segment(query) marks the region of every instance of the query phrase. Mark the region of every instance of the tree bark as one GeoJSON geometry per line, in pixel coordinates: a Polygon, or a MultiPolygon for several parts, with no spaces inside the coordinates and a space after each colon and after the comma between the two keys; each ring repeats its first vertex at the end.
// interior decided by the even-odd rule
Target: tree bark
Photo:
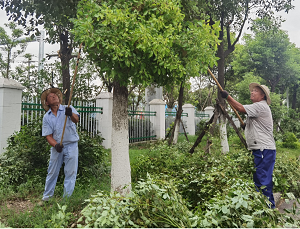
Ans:
{"type": "Polygon", "coordinates": [[[174,127],[172,131],[171,135],[169,139],[169,146],[173,141],[173,144],[176,144],[178,139],[179,130],[181,117],[182,112],[183,94],[184,90],[183,83],[182,81],[179,92],[178,105],[178,109],[176,113],[176,119],[175,117],[174,127]]]}
{"type": "Polygon", "coordinates": [[[222,108],[222,105],[218,103],[217,103],[220,108],[222,112],[226,117],[227,119],[230,123],[236,132],[244,146],[245,146],[246,149],[248,149],[246,141],[236,126],[232,119],[227,112],[223,106],[222,108]]]}
{"type": "Polygon", "coordinates": [[[11,60],[11,49],[8,49],[7,59],[6,74],[6,78],[9,78],[10,62],[11,60]]]}
{"type": "Polygon", "coordinates": [[[128,114],[127,110],[128,98],[128,92],[127,87],[121,86],[119,82],[114,82],[113,99],[112,124],[112,136],[111,153],[112,157],[111,164],[112,162],[111,171],[111,187],[112,191],[117,191],[123,196],[131,191],[131,170],[129,156],[129,150],[128,127],[128,114]]]}
{"type": "MultiPolygon", "coordinates": [[[[224,24],[223,17],[224,19],[224,14],[222,14],[220,25],[221,25],[221,29],[219,33],[219,40],[223,41],[218,45],[217,57],[218,56],[219,57],[218,64],[218,81],[222,88],[224,89],[225,83],[225,73],[224,75],[225,69],[225,63],[224,44],[223,40],[224,36],[224,24]]],[[[222,112],[218,112],[220,113],[219,121],[220,125],[220,139],[222,148],[222,152],[224,153],[229,151],[229,147],[227,138],[226,119],[226,118],[222,112]]],[[[218,99],[221,105],[225,106],[225,100],[222,98],[220,92],[220,88],[218,91],[218,99]]]]}
{"type": "Polygon", "coordinates": [[[64,104],[68,104],[69,99],[70,95],[70,71],[69,66],[70,60],[75,56],[72,56],[72,49],[71,45],[68,44],[69,39],[68,38],[69,34],[68,31],[63,32],[60,37],[61,41],[60,42],[60,46],[59,57],[61,61],[62,71],[63,92],[64,94],[65,92],[65,97],[64,104]]]}
{"type": "Polygon", "coordinates": [[[294,109],[296,109],[297,97],[297,91],[299,87],[299,84],[295,84],[293,88],[292,103],[292,109],[296,110],[294,109]]]}

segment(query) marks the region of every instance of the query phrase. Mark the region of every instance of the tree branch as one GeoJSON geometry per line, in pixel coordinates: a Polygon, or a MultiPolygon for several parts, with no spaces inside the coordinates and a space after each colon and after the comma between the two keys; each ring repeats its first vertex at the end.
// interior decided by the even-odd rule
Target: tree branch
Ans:
{"type": "Polygon", "coordinates": [[[237,38],[234,42],[232,46],[235,46],[236,44],[239,40],[241,36],[245,23],[248,17],[249,8],[248,1],[246,1],[246,9],[245,16],[243,22],[243,23],[239,32],[239,34],[237,38]]]}
{"type": "Polygon", "coordinates": [[[232,45],[231,46],[230,33],[230,24],[227,25],[227,34],[228,48],[224,53],[224,57],[226,58],[229,54],[235,50],[235,46],[237,42],[238,42],[240,38],[246,21],[248,17],[249,8],[248,1],[246,1],[246,10],[242,25],[240,29],[239,33],[236,39],[232,45]]]}

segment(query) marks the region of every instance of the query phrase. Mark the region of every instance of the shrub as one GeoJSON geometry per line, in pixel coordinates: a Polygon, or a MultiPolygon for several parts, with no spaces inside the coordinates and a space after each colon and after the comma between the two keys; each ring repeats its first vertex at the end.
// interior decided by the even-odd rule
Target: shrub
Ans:
{"type": "MultiPolygon", "coordinates": [[[[51,147],[42,135],[42,120],[38,119],[26,126],[22,126],[21,130],[13,134],[8,140],[8,145],[4,153],[0,157],[0,185],[6,186],[7,185],[11,185],[17,187],[22,184],[27,182],[28,180],[32,180],[36,183],[40,182],[44,183],[46,178],[50,151],[51,147]]],[[[79,164],[78,169],[79,179],[85,180],[82,178],[92,175],[99,174],[99,168],[105,169],[104,162],[104,158],[106,157],[106,153],[101,145],[102,138],[98,136],[92,139],[87,132],[83,131],[79,132],[80,140],[78,144],[79,146],[79,164]]],[[[63,172],[62,170],[61,177],[63,172]]]]}
{"type": "Polygon", "coordinates": [[[284,115],[281,121],[281,128],[286,132],[290,132],[295,133],[296,137],[299,138],[300,138],[300,113],[292,109],[288,109],[286,115],[284,115]]]}
{"type": "MultiPolygon", "coordinates": [[[[197,206],[203,210],[207,207],[203,203],[218,195],[225,192],[226,189],[234,184],[236,179],[241,179],[247,181],[252,182],[254,169],[253,157],[250,151],[242,148],[232,150],[226,154],[223,154],[220,149],[215,148],[208,154],[198,149],[192,154],[187,153],[192,143],[185,142],[180,144],[169,146],[165,143],[156,144],[143,154],[136,159],[136,163],[131,165],[132,173],[132,180],[135,181],[146,178],[147,172],[152,175],[170,175],[175,181],[180,194],[191,204],[191,209],[197,206]]],[[[273,181],[274,183],[274,192],[280,192],[284,194],[288,192],[293,192],[296,196],[300,196],[300,170],[299,172],[300,162],[297,160],[290,159],[285,155],[277,155],[274,171],[273,181]]],[[[215,141],[213,145],[218,145],[215,141]]]]}
{"type": "Polygon", "coordinates": [[[283,136],[283,140],[282,138],[283,143],[282,146],[286,148],[296,149],[300,149],[300,144],[294,133],[290,132],[286,132],[283,136]]]}
{"type": "Polygon", "coordinates": [[[77,227],[94,227],[98,228],[119,227],[123,228],[128,227],[162,228],[171,227],[175,228],[196,227],[198,218],[192,212],[188,210],[186,202],[182,198],[175,187],[170,180],[168,181],[160,179],[158,180],[148,177],[145,181],[143,180],[139,181],[128,196],[124,197],[121,196],[117,193],[106,194],[102,192],[99,192],[90,199],[88,201],[89,203],[81,212],[83,216],[78,220],[77,227]]]}
{"type": "Polygon", "coordinates": [[[300,165],[300,161],[290,158],[285,154],[281,154],[283,155],[277,155],[273,174],[274,192],[280,192],[284,194],[289,192],[293,192],[298,198],[300,195],[300,173],[299,169],[300,165]]]}
{"type": "MultiPolygon", "coordinates": [[[[192,208],[208,200],[217,194],[223,192],[223,189],[231,185],[233,181],[232,178],[237,178],[252,179],[252,173],[254,170],[252,155],[248,151],[241,149],[233,151],[227,154],[223,154],[220,149],[214,149],[210,155],[202,151],[197,151],[193,154],[188,153],[192,145],[193,144],[186,141],[179,144],[170,146],[165,143],[156,144],[146,153],[136,160],[136,164],[131,165],[132,173],[132,181],[146,178],[147,172],[152,175],[157,174],[155,175],[163,174],[168,175],[175,179],[179,191],[191,204],[192,208]]],[[[218,145],[215,141],[214,145],[218,145]]]]}
{"type": "Polygon", "coordinates": [[[286,227],[299,227],[299,222],[289,217],[282,216],[278,211],[268,208],[266,203],[270,203],[264,195],[259,192],[253,191],[255,188],[253,183],[237,179],[235,183],[230,188],[223,196],[219,196],[213,197],[210,201],[206,202],[206,210],[204,211],[199,210],[194,213],[202,220],[198,220],[198,227],[205,228],[210,228],[214,227],[219,228],[255,228],[286,227]]]}

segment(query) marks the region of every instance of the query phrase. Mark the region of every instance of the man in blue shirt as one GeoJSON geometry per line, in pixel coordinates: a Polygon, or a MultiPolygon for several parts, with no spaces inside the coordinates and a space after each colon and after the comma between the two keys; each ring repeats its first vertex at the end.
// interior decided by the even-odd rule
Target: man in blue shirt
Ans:
{"type": "Polygon", "coordinates": [[[60,169],[63,163],[65,163],[64,168],[65,179],[64,182],[64,190],[63,197],[68,197],[72,195],[75,186],[78,164],[78,143],[79,137],[76,130],[76,124],[79,120],[79,114],[71,105],[69,108],[65,105],[61,105],[62,99],[62,92],[57,88],[51,88],[44,91],[41,96],[42,107],[47,111],[43,119],[42,136],[45,136],[48,142],[52,147],[50,150],[50,159],[46,181],[45,185],[45,189],[42,200],[47,201],[53,196],[56,184],[60,169]],[[67,120],[62,144],[60,144],[65,120],[67,115],[67,120]]]}

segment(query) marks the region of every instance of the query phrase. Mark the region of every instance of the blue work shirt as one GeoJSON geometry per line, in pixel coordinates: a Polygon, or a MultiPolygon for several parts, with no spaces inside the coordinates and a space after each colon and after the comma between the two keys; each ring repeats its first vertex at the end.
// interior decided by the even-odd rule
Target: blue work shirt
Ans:
{"type": "MultiPolygon", "coordinates": [[[[52,113],[51,108],[47,111],[43,118],[42,135],[43,136],[47,136],[51,134],[52,134],[57,143],[60,143],[62,135],[65,119],[65,109],[68,105],[59,105],[59,108],[57,112],[57,116],[56,116],[52,113]]],[[[76,124],[72,122],[71,118],[67,116],[67,120],[63,139],[63,143],[64,145],[75,142],[79,141],[79,137],[76,130],[76,124]]],[[[70,108],[71,108],[73,113],[78,115],[79,117],[79,114],[72,105],[70,108]]]]}

